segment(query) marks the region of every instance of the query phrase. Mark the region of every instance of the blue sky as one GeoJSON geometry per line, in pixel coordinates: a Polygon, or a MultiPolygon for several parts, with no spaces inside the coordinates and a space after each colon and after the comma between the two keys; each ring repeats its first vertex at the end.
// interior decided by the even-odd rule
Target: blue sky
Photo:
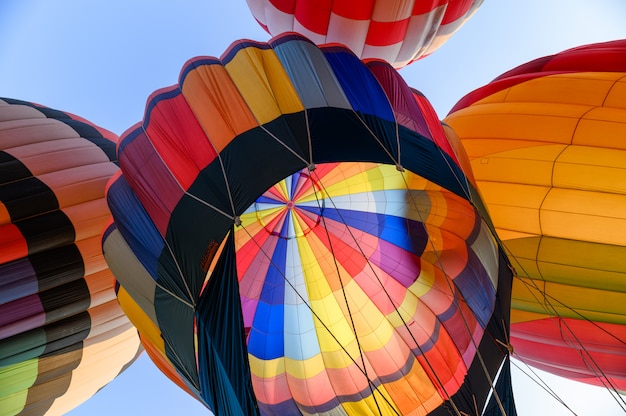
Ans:
{"type": "MultiPolygon", "coordinates": [[[[176,83],[180,69],[189,58],[199,55],[219,56],[235,39],[246,38],[264,41],[270,37],[255,23],[243,0],[218,1],[214,0],[119,0],[97,1],[71,0],[0,0],[0,96],[27,100],[74,113],[119,134],[141,119],[146,99],[154,90],[176,83]]],[[[459,98],[509,69],[532,59],[583,44],[626,37],[626,2],[622,0],[486,0],[478,12],[450,41],[434,54],[401,70],[408,84],[425,93],[442,119],[459,98]]],[[[167,380],[144,355],[138,362],[90,400],[71,412],[71,416],[116,414],[120,416],[142,414],[160,415],[173,414],[197,415],[208,414],[206,409],[167,380]]],[[[618,415],[623,413],[607,393],[601,389],[567,381],[541,373],[541,378],[572,408],[572,413],[550,397],[519,371],[514,369],[513,380],[519,415],[618,415]]]]}

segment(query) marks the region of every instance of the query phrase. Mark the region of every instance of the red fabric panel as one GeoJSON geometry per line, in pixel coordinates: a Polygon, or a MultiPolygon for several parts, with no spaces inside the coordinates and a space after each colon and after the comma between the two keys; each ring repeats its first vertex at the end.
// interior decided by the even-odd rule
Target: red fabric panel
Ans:
{"type": "Polygon", "coordinates": [[[599,323],[567,318],[548,318],[540,320],[511,324],[511,342],[517,357],[526,363],[564,377],[578,379],[592,384],[601,385],[602,377],[594,369],[598,367],[610,378],[626,388],[625,370],[626,366],[626,327],[622,325],[603,323],[599,323]]]}
{"type": "Polygon", "coordinates": [[[270,3],[279,10],[287,14],[289,14],[293,15],[295,11],[296,4],[296,0],[270,0],[270,3]]]}
{"type": "Polygon", "coordinates": [[[409,20],[408,18],[403,20],[391,22],[383,22],[373,21],[371,22],[365,43],[374,46],[383,46],[396,44],[402,42],[405,37],[409,20]]]}
{"type": "Polygon", "coordinates": [[[333,13],[342,17],[355,20],[369,20],[371,18],[376,0],[344,0],[342,1],[334,1],[332,8],[333,13]]]}
{"type": "Polygon", "coordinates": [[[7,224],[0,227],[0,264],[2,264],[24,257],[28,256],[28,249],[26,241],[17,227],[13,224],[7,224]]]}
{"type": "Polygon", "coordinates": [[[126,146],[119,159],[120,165],[125,172],[129,172],[125,177],[142,203],[148,214],[154,222],[163,237],[165,235],[170,214],[182,196],[185,190],[178,185],[154,149],[143,131],[131,142],[126,146]],[[153,189],[152,185],[156,180],[160,185],[158,193],[153,189]]]}
{"type": "Polygon", "coordinates": [[[208,165],[217,155],[189,106],[182,95],[178,94],[173,97],[159,100],[149,113],[149,122],[145,129],[147,134],[164,162],[180,184],[186,191],[197,177],[199,171],[208,165]]]}
{"type": "Polygon", "coordinates": [[[467,12],[471,9],[476,0],[449,0],[447,6],[442,22],[442,25],[448,24],[457,20],[465,16],[467,12]]]}
{"type": "Polygon", "coordinates": [[[297,20],[306,28],[316,33],[324,35],[327,33],[331,12],[332,0],[325,0],[324,2],[316,0],[300,0],[297,3],[294,15],[297,20]]]}
{"type": "Polygon", "coordinates": [[[412,16],[426,14],[430,12],[436,8],[447,4],[449,0],[416,0],[414,4],[413,9],[411,13],[412,16]]]}

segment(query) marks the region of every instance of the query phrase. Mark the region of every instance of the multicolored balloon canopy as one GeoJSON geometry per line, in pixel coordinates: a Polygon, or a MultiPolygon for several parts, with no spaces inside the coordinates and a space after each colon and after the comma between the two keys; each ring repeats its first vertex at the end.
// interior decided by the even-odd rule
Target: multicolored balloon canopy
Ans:
{"type": "Polygon", "coordinates": [[[318,47],[300,35],[288,34],[267,42],[237,41],[220,57],[194,57],[183,67],[178,85],[156,91],[148,100],[144,120],[124,133],[118,149],[121,172],[112,179],[106,194],[115,222],[103,235],[104,256],[120,283],[119,301],[140,332],[149,355],[170,378],[216,413],[277,414],[447,414],[450,408],[468,412],[484,404],[506,354],[511,272],[495,239],[471,178],[464,172],[454,142],[450,142],[428,100],[407,85],[390,65],[380,60],[364,63],[344,46],[318,47]]]}
{"type": "Polygon", "coordinates": [[[259,24],[269,33],[274,36],[288,32],[295,32],[305,36],[317,44],[339,43],[346,46],[362,59],[373,58],[386,60],[396,68],[400,68],[432,53],[442,46],[475,12],[482,5],[482,0],[370,0],[366,1],[348,0],[338,0],[325,2],[306,0],[281,1],[273,0],[246,0],[251,12],[259,24]]]}
{"type": "Polygon", "coordinates": [[[626,392],[626,201],[626,40],[583,46],[532,61],[504,74],[460,100],[445,120],[459,136],[471,160],[474,174],[499,235],[517,272],[513,287],[511,341],[519,358],[531,365],[565,377],[626,392]]]}
{"type": "Polygon", "coordinates": [[[2,98],[0,104],[0,412],[6,415],[64,414],[89,398],[131,364],[142,350],[137,332],[120,309],[114,290],[115,281],[104,260],[101,248],[101,233],[110,217],[104,194],[106,183],[118,169],[115,160],[117,136],[74,115],[24,101],[2,98]]]}

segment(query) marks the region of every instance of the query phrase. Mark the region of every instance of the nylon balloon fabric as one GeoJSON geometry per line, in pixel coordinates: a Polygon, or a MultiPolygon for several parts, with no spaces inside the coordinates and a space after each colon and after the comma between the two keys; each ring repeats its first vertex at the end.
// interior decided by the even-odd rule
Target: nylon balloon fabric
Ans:
{"type": "Polygon", "coordinates": [[[2,415],[61,415],[83,403],[133,362],[141,350],[138,334],[119,306],[115,292],[115,280],[107,266],[101,250],[101,233],[110,217],[104,194],[106,183],[118,169],[115,160],[117,136],[74,115],[25,101],[3,98],[0,102],[0,407],[2,415]]]}
{"type": "Polygon", "coordinates": [[[274,36],[288,32],[295,32],[307,37],[318,45],[333,43],[344,44],[362,59],[374,58],[386,60],[396,68],[400,68],[431,54],[442,46],[480,7],[482,0],[373,0],[366,1],[348,0],[337,0],[330,2],[323,2],[307,0],[279,1],[275,0],[247,0],[248,7],[256,20],[267,32],[274,36]]]}
{"type": "Polygon", "coordinates": [[[318,47],[300,35],[288,34],[268,42],[237,41],[220,57],[196,57],[183,66],[178,85],[155,92],[148,100],[144,120],[125,132],[118,148],[121,172],[110,181],[107,196],[115,222],[103,235],[104,256],[120,283],[119,301],[140,332],[148,353],[167,376],[217,414],[415,414],[448,414],[449,409],[471,409],[485,401],[494,376],[507,353],[495,339],[506,342],[511,273],[484,215],[484,208],[463,168],[461,148],[448,138],[432,107],[422,95],[408,87],[392,66],[380,60],[365,64],[343,46],[318,47]]]}
{"type": "Polygon", "coordinates": [[[568,378],[624,392],[626,388],[626,271],[623,260],[626,254],[626,40],[585,45],[531,61],[511,70],[461,99],[444,121],[456,132],[467,151],[479,189],[485,200],[495,226],[518,273],[513,286],[511,340],[518,358],[531,365],[568,378]]]}

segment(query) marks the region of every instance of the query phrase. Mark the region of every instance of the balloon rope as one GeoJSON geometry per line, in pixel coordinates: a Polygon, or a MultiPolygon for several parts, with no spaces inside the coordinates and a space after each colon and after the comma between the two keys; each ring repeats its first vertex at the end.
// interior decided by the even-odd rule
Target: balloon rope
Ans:
{"type": "MultiPolygon", "coordinates": [[[[356,340],[361,360],[362,371],[367,380],[370,391],[376,405],[378,411],[382,416],[382,412],[379,405],[374,391],[378,391],[378,387],[375,386],[368,374],[361,342],[356,331],[356,327],[348,300],[345,289],[345,287],[336,257],[328,229],[326,225],[326,219],[322,214],[321,218],[327,239],[333,261],[340,284],[344,301],[350,320],[350,324],[356,340]]],[[[321,208],[320,199],[314,186],[313,191],[320,210],[321,208]]],[[[316,176],[321,187],[325,190],[324,186],[317,174],[316,176]]],[[[335,206],[329,194],[327,194],[333,206],[335,206]]],[[[343,224],[348,228],[346,224],[342,219],[343,224]]],[[[380,394],[383,398],[384,394],[380,394]]]]}
{"type": "MultiPolygon", "coordinates": [[[[437,383],[446,396],[447,400],[451,402],[454,409],[458,416],[463,416],[446,390],[445,386],[442,381],[438,376],[432,365],[426,356],[419,343],[414,337],[406,321],[399,310],[399,305],[396,304],[384,285],[370,261],[370,260],[361,247],[358,240],[351,230],[348,226],[340,211],[335,204],[333,200],[329,197],[331,203],[336,210],[341,222],[346,226],[346,230],[354,242],[356,246],[367,263],[373,275],[376,279],[383,292],[386,294],[389,301],[394,307],[394,309],[399,318],[402,322],[408,333],[434,376],[437,383]]],[[[317,176],[317,181],[325,192],[328,194],[320,178],[317,176]]]]}
{"type": "MultiPolygon", "coordinates": [[[[619,394],[617,388],[595,360],[592,355],[570,327],[565,320],[560,319],[561,326],[556,322],[553,323],[561,333],[564,333],[563,328],[564,326],[571,339],[562,339],[571,346],[576,346],[582,361],[587,364],[587,368],[598,378],[620,407],[626,412],[626,399],[619,394]]],[[[516,275],[515,277],[523,284],[529,288],[531,293],[537,304],[542,305],[549,316],[562,317],[557,308],[560,307],[568,310],[583,320],[593,325],[600,330],[619,341],[623,344],[623,341],[583,315],[581,313],[548,294],[537,285],[537,279],[523,279],[516,275]],[[541,299],[536,295],[535,291],[542,294],[541,299]]],[[[522,266],[522,272],[524,271],[522,266]]]]}
{"type": "MultiPolygon", "coordinates": [[[[154,154],[157,155],[163,166],[169,173],[171,177],[176,183],[183,193],[187,194],[186,190],[178,180],[176,176],[165,162],[161,156],[158,150],[150,139],[149,135],[147,131],[143,125],[141,128],[147,139],[149,139],[145,141],[151,146],[154,151],[154,154]]],[[[177,269],[183,283],[189,299],[191,301],[194,297],[191,292],[186,280],[184,278],[181,270],[179,266],[178,262],[171,249],[171,248],[164,239],[163,241],[166,245],[172,257],[176,262],[177,269]]],[[[180,302],[191,307],[193,309],[196,307],[189,302],[187,302],[181,298],[157,283],[157,287],[158,286],[180,302]]]]}
{"type": "MultiPolygon", "coordinates": [[[[372,384],[376,390],[374,381],[370,379],[365,371],[359,365],[356,360],[325,323],[319,315],[315,311],[308,301],[289,280],[282,271],[280,266],[274,263],[272,258],[242,223],[241,227],[246,233],[250,240],[254,242],[261,253],[265,256],[269,263],[281,276],[285,282],[293,291],[296,295],[308,308],[311,313],[320,323],[330,336],[334,339],[337,344],[350,360],[361,372],[366,378],[371,389],[372,384]]],[[[392,403],[383,395],[382,396],[383,400],[386,401],[391,408],[396,414],[400,415],[395,409],[392,403]]]]}
{"type": "MultiPolygon", "coordinates": [[[[489,383],[502,415],[506,416],[506,412],[499,396],[497,392],[492,378],[487,368],[479,348],[463,311],[456,296],[452,296],[452,302],[455,306],[461,317],[466,330],[474,347],[484,373],[489,383]]],[[[454,285],[445,269],[444,265],[432,239],[428,236],[428,241],[436,258],[436,262],[446,278],[445,280],[447,284],[451,294],[456,293],[454,285]]],[[[423,224],[426,224],[421,212],[418,207],[418,204],[414,197],[412,192],[408,193],[414,208],[423,224]]],[[[405,174],[402,174],[406,189],[410,190],[405,174]]],[[[459,412],[451,397],[448,398],[457,412],[459,412]]],[[[427,235],[428,235],[428,230],[426,229],[427,235]]]]}
{"type": "Polygon", "coordinates": [[[524,363],[529,371],[533,374],[532,376],[522,369],[518,364],[511,360],[511,362],[514,366],[525,375],[534,383],[545,391],[562,405],[570,412],[574,415],[577,415],[558,395],[554,390],[552,390],[549,386],[529,365],[524,363]]]}
{"type": "MultiPolygon", "coordinates": [[[[451,404],[458,416],[462,414],[447,391],[442,381],[438,376],[429,360],[426,357],[419,344],[415,339],[406,322],[400,313],[396,305],[380,280],[370,263],[365,254],[361,251],[363,256],[368,260],[367,262],[389,300],[391,302],[407,331],[410,335],[431,371],[444,394],[451,404]]],[[[406,190],[409,191],[409,195],[412,197],[412,193],[408,185],[400,160],[395,160],[384,144],[361,118],[358,113],[353,110],[356,116],[359,120],[390,158],[395,161],[397,170],[401,173],[404,181],[406,190]]],[[[493,383],[487,371],[477,346],[476,345],[470,329],[461,310],[457,303],[456,307],[460,312],[473,344],[476,348],[476,352],[480,359],[489,381],[493,389],[493,383]]],[[[448,276],[444,269],[442,262],[440,260],[435,247],[433,246],[433,251],[437,257],[440,268],[446,277],[448,276]]],[[[418,214],[422,223],[425,223],[418,206],[417,202],[412,198],[415,210],[418,214]]],[[[398,124],[396,121],[396,139],[399,148],[399,141],[398,124]]],[[[498,398],[497,398],[503,415],[506,415],[503,407],[498,398]]],[[[359,247],[357,240],[347,228],[358,247],[359,247]]],[[[452,293],[455,293],[450,286],[449,279],[446,279],[452,293]]],[[[453,296],[453,302],[457,301],[453,296]]],[[[430,237],[428,240],[432,244],[430,237]]]]}
{"type": "Polygon", "coordinates": [[[308,161],[299,154],[293,149],[291,148],[281,140],[273,133],[268,130],[264,125],[260,124],[259,127],[264,131],[272,138],[286,149],[292,153],[297,158],[303,162],[308,165],[310,161],[308,161]]]}

